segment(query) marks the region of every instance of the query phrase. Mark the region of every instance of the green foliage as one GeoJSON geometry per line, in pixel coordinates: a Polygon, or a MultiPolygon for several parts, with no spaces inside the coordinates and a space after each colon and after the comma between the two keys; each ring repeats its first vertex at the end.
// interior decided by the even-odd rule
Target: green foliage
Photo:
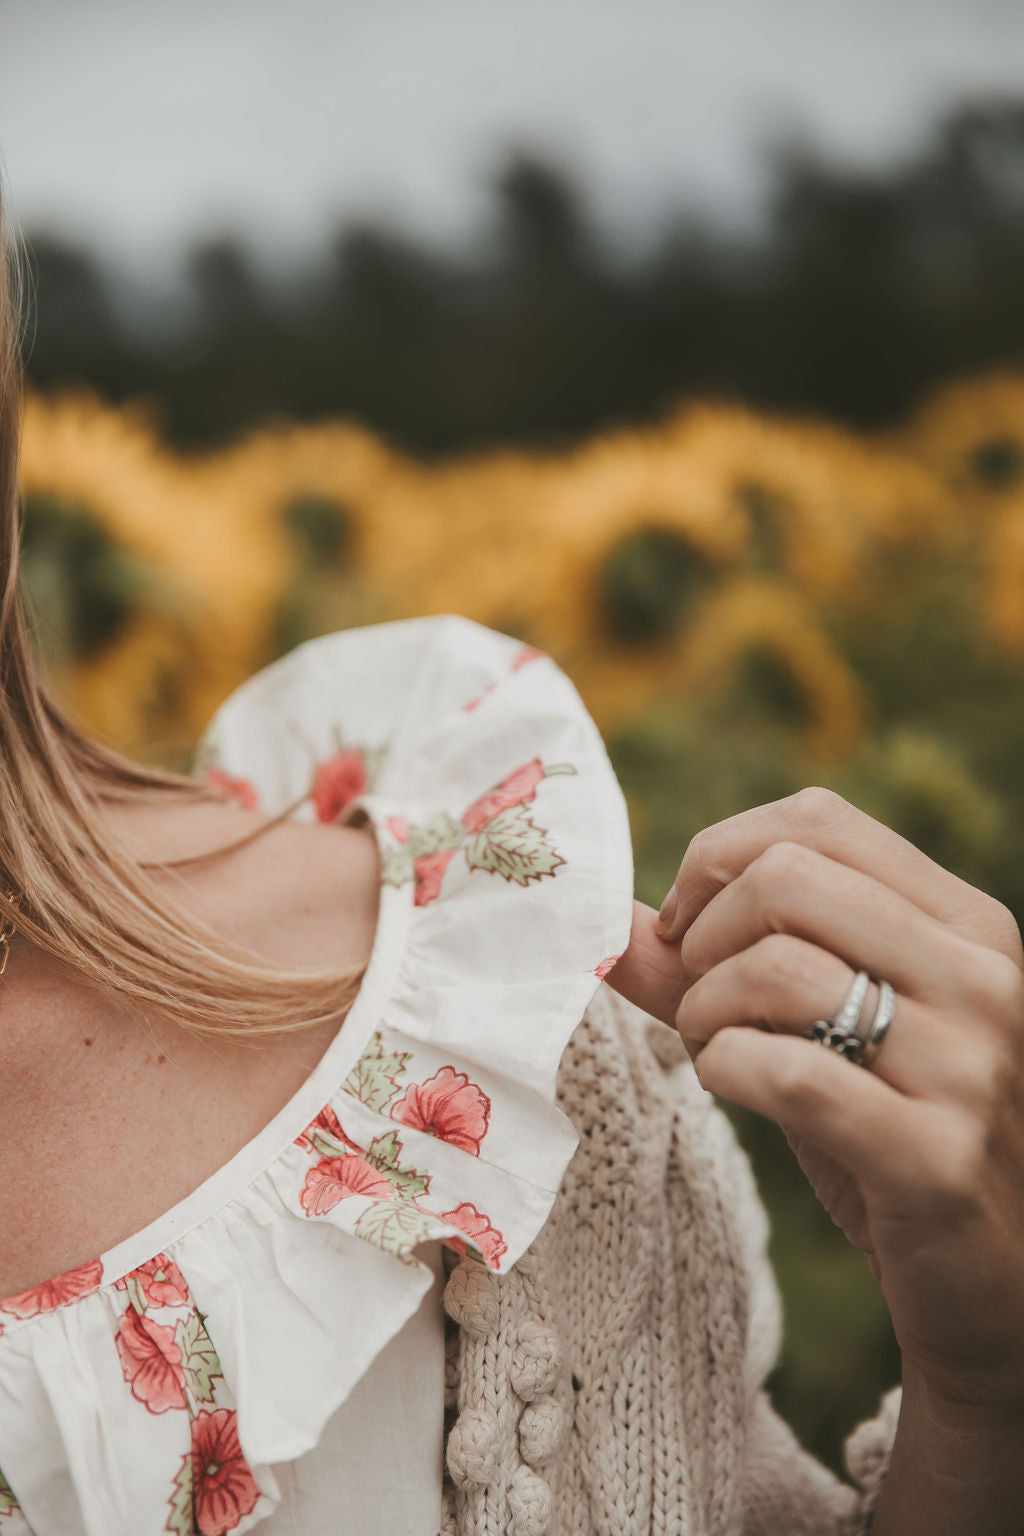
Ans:
{"type": "Polygon", "coordinates": [[[681,535],[667,528],[650,527],[631,532],[613,549],[602,572],[599,602],[612,634],[620,641],[642,643],[670,634],[705,582],[712,567],[706,557],[681,535]]]}
{"type": "Polygon", "coordinates": [[[989,489],[1001,491],[1010,489],[1019,482],[1024,474],[1024,448],[1016,437],[1005,435],[1000,435],[986,440],[976,446],[970,456],[970,468],[975,478],[989,489]]]}
{"type": "Polygon", "coordinates": [[[784,563],[785,543],[782,531],[784,500],[778,493],[755,481],[741,481],[735,489],[736,499],[746,512],[752,527],[752,537],[749,554],[750,564],[770,570],[779,570],[784,563]]]}
{"type": "Polygon", "coordinates": [[[343,554],[351,539],[351,513],[334,499],[314,494],[305,494],[291,498],[284,510],[285,521],[294,542],[304,558],[315,566],[323,562],[334,562],[343,554]]]}
{"type": "Polygon", "coordinates": [[[139,605],[146,589],[146,576],[141,563],[131,558],[85,506],[52,494],[26,497],[21,555],[22,587],[31,607],[45,615],[47,629],[70,654],[86,658],[116,640],[139,605]]]}
{"type": "Polygon", "coordinates": [[[762,644],[749,644],[741,656],[732,685],[740,710],[776,723],[801,729],[810,723],[812,716],[811,703],[785,656],[773,647],[762,644]]]}
{"type": "Polygon", "coordinates": [[[377,622],[387,616],[378,597],[367,591],[353,554],[356,519],[352,508],[334,497],[306,491],[291,498],[282,508],[282,516],[295,556],[291,578],[281,596],[269,648],[272,654],[281,655],[307,640],[330,630],[377,622]]]}

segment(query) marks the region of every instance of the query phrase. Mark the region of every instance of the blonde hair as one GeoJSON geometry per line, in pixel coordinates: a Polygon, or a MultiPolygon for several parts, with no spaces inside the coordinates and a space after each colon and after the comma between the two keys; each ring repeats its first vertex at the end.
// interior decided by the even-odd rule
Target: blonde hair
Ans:
{"type": "Polygon", "coordinates": [[[311,1028],[337,1018],[351,1006],[365,969],[309,971],[270,966],[242,946],[235,946],[169,900],[164,889],[144,871],[220,859],[285,819],[302,803],[300,799],[234,842],[185,858],[162,861],[135,860],[96,814],[109,803],[186,804],[220,800],[212,788],[196,779],[138,763],[89,737],[56,703],[38,669],[18,582],[21,517],[18,466],[24,396],[21,333],[26,268],[19,245],[0,205],[0,716],[0,890],[11,889],[21,901],[17,911],[0,899],[0,916],[12,916],[17,932],[88,981],[201,1034],[254,1040],[311,1028]]]}

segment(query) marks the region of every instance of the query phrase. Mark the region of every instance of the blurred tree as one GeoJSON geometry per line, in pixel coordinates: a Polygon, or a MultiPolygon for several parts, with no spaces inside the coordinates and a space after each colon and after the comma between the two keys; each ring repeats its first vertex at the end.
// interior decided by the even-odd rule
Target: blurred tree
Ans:
{"type": "MultiPolygon", "coordinates": [[[[165,430],[180,445],[209,444],[283,415],[309,421],[341,413],[420,453],[441,454],[469,445],[510,441],[552,446],[607,425],[649,420],[682,396],[738,397],[758,406],[817,412],[863,427],[893,421],[932,381],[1024,357],[1024,102],[1006,99],[965,105],[952,114],[917,157],[871,175],[836,167],[800,144],[778,149],[773,213],[761,234],[740,242],[678,213],[648,256],[629,262],[615,257],[595,233],[580,193],[567,172],[527,154],[512,154],[495,183],[496,215],[488,237],[472,252],[431,252],[399,230],[365,224],[339,232],[332,255],[276,287],[256,274],[236,239],[223,235],[204,242],[189,262],[195,322],[158,345],[118,319],[102,277],[84,254],[50,239],[37,238],[38,322],[29,371],[44,387],[85,380],[116,401],[140,394],[160,403],[165,430]]],[[[987,462],[1003,472],[995,444],[987,462]]]]}
{"type": "Polygon", "coordinates": [[[33,381],[42,387],[100,381],[112,393],[132,389],[135,375],[126,338],[122,337],[111,295],[109,278],[85,251],[59,238],[42,232],[29,241],[33,281],[40,298],[30,311],[26,348],[33,381]]]}

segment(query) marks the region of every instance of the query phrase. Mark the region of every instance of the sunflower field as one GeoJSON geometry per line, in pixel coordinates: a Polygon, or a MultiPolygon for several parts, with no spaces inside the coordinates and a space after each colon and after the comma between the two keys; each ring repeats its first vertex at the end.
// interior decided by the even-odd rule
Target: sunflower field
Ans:
{"type": "MultiPolygon", "coordinates": [[[[827,784],[1024,917],[1024,861],[1016,831],[1024,822],[1024,690],[1024,375],[1002,372],[945,384],[886,435],[859,435],[818,420],[768,417],[733,405],[689,404],[651,426],[613,431],[558,452],[496,450],[423,464],[349,421],[267,427],[203,457],[171,453],[142,408],[108,406],[92,394],[29,395],[23,440],[23,581],[39,652],[61,701],[91,733],[145,760],[184,770],[214,707],[246,676],[303,640],[332,630],[421,614],[457,612],[548,651],[571,676],[604,735],[630,807],[640,899],[659,906],[691,836],[703,826],[811,783],[827,784]]],[[[729,1111],[752,1154],[773,1224],[773,1253],[784,1295],[788,1342],[773,1381],[776,1400],[808,1445],[835,1466],[842,1437],[898,1375],[898,1353],[868,1269],[816,1204],[777,1129],[752,1115],[729,1111]]]]}

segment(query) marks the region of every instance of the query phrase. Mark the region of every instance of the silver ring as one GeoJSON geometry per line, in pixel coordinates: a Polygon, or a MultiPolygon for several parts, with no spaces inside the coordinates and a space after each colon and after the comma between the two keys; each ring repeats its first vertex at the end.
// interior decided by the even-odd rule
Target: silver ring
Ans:
{"type": "Polygon", "coordinates": [[[861,1054],[861,1043],[853,1033],[859,1022],[860,1015],[869,985],[869,977],[865,971],[858,971],[844,999],[830,1020],[817,1020],[805,1034],[853,1060],[861,1054]]]}
{"type": "Polygon", "coordinates": [[[864,1042],[862,1050],[856,1060],[861,1066],[868,1067],[875,1058],[892,1022],[895,1011],[895,996],[894,989],[887,981],[879,980],[879,997],[871,1027],[864,1042]]]}
{"type": "Polygon", "coordinates": [[[847,995],[831,1020],[817,1020],[805,1033],[806,1037],[822,1043],[856,1064],[867,1067],[873,1062],[888,1031],[895,1013],[895,993],[889,982],[878,979],[879,997],[870,1027],[862,1027],[860,1016],[870,980],[866,972],[858,971],[847,995]]]}

